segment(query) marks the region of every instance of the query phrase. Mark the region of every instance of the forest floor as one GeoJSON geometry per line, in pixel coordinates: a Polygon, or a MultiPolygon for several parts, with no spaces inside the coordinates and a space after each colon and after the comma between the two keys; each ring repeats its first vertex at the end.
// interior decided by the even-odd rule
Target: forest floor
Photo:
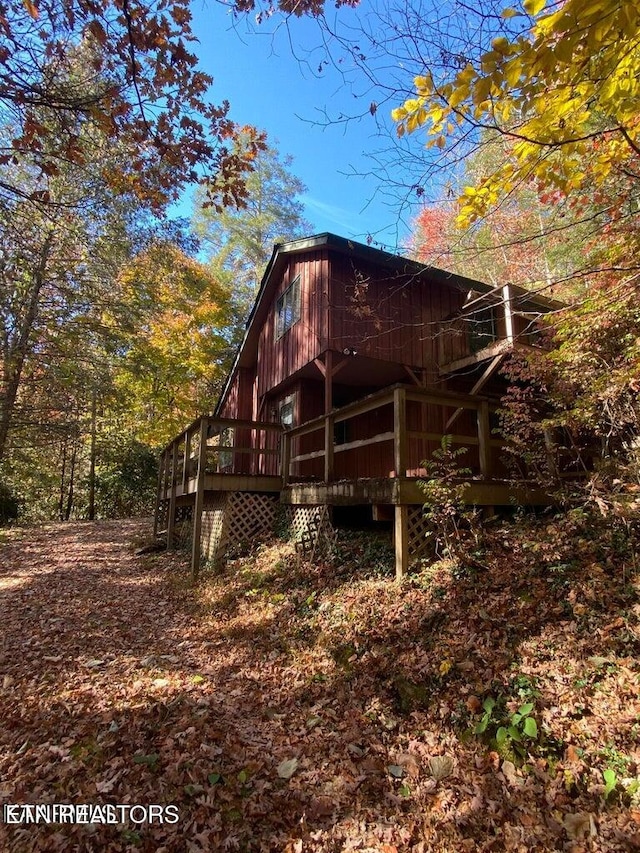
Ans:
{"type": "Polygon", "coordinates": [[[197,590],[189,584],[187,558],[179,554],[134,555],[149,536],[150,524],[141,521],[78,523],[0,532],[0,804],[174,805],[178,822],[139,823],[140,809],[118,824],[0,824],[1,851],[286,851],[355,851],[383,853],[457,851],[640,851],[640,578],[634,576],[628,542],[605,550],[579,514],[571,520],[533,519],[490,527],[485,553],[466,572],[442,561],[396,584],[390,575],[388,545],[353,534],[339,539],[332,561],[302,562],[289,544],[274,541],[227,565],[224,574],[205,573],[197,590]]]}

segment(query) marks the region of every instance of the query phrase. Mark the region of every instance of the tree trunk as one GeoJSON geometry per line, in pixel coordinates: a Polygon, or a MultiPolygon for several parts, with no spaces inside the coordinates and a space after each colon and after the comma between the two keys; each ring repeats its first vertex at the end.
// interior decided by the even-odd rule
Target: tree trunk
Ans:
{"type": "Polygon", "coordinates": [[[74,442],[72,449],[70,462],[69,485],[67,496],[67,500],[64,520],[69,521],[73,505],[74,495],[74,488],[75,470],[77,454],[77,444],[74,442]]]}
{"type": "Polygon", "coordinates": [[[95,475],[96,453],[96,423],[97,401],[97,394],[95,388],[92,391],[91,416],[91,433],[90,456],[89,483],[89,495],[88,520],[95,520],[95,475]]]}
{"type": "Polygon", "coordinates": [[[67,451],[67,438],[65,438],[62,447],[61,454],[62,452],[61,469],[60,486],[58,508],[58,517],[61,522],[64,517],[64,503],[65,487],[66,473],[67,451]]]}
{"type": "Polygon", "coordinates": [[[54,229],[52,228],[47,235],[41,249],[38,264],[33,273],[31,289],[26,309],[15,340],[10,344],[6,353],[3,368],[3,392],[0,396],[0,462],[5,453],[24,364],[31,342],[31,335],[38,313],[41,292],[45,282],[47,266],[54,239],[54,229]]]}

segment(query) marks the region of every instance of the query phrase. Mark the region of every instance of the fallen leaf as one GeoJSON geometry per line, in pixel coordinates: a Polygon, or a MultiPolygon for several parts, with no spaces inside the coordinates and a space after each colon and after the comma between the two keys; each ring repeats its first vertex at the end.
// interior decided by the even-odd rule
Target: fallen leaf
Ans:
{"type": "Polygon", "coordinates": [[[298,759],[294,757],[294,758],[281,762],[277,768],[277,775],[281,778],[287,780],[291,778],[297,769],[298,765],[298,759]]]}
{"type": "Polygon", "coordinates": [[[470,712],[475,714],[480,712],[482,708],[482,703],[478,697],[474,695],[470,695],[466,701],[466,707],[470,712]]]}
{"type": "Polygon", "coordinates": [[[563,824],[567,833],[570,838],[575,840],[583,838],[588,834],[595,834],[595,825],[591,814],[587,813],[576,813],[574,814],[566,814],[563,820],[563,824]]]}
{"type": "Polygon", "coordinates": [[[450,756],[444,755],[442,756],[433,756],[429,761],[429,767],[431,775],[437,782],[451,775],[454,769],[454,761],[450,756]]]}

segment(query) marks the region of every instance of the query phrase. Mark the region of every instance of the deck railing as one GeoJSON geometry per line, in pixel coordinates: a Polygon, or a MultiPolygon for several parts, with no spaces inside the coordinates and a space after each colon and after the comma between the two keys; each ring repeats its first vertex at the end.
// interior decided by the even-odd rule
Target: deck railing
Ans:
{"type": "Polygon", "coordinates": [[[370,477],[408,477],[422,476],[427,472],[419,466],[440,444],[443,434],[452,434],[452,443],[469,448],[469,456],[460,462],[484,479],[491,479],[499,465],[495,451],[504,445],[502,440],[491,437],[490,414],[498,408],[484,398],[452,392],[421,389],[414,386],[397,385],[284,432],[282,438],[282,467],[283,483],[310,480],[330,482],[340,479],[356,479],[370,477]],[[350,431],[354,437],[349,441],[350,431]]]}
{"type": "Polygon", "coordinates": [[[207,475],[225,474],[231,485],[233,476],[245,482],[251,478],[280,477],[280,446],[279,437],[283,429],[280,424],[255,421],[204,416],[199,418],[167,444],[160,456],[155,524],[155,532],[158,532],[160,508],[162,501],[169,500],[171,504],[168,514],[168,542],[171,538],[176,500],[186,495],[196,495],[196,502],[204,491],[207,475]]]}
{"type": "Polygon", "coordinates": [[[396,385],[293,428],[285,429],[277,423],[230,419],[206,416],[198,419],[168,444],[161,454],[158,482],[158,502],[195,493],[208,475],[226,475],[230,477],[281,477],[283,487],[289,483],[310,481],[331,483],[336,480],[381,477],[391,478],[424,476],[425,470],[419,466],[440,444],[443,434],[451,434],[454,445],[467,447],[469,451],[460,464],[471,469],[474,475],[491,480],[499,466],[497,451],[504,441],[491,435],[490,415],[497,407],[484,398],[453,392],[428,390],[406,385],[396,385]]]}

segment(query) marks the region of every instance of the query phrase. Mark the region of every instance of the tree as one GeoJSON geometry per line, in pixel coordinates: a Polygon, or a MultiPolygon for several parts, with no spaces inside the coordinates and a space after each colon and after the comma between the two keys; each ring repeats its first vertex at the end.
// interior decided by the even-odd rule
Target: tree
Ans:
{"type": "MultiPolygon", "coordinates": [[[[640,31],[640,10],[632,0],[568,0],[542,15],[546,0],[524,0],[524,11],[533,16],[531,30],[513,38],[501,34],[475,62],[469,61],[449,81],[439,82],[428,68],[414,80],[415,94],[392,112],[400,135],[425,127],[429,135],[428,145],[442,148],[470,132],[485,130],[497,131],[509,141],[509,155],[476,186],[467,186],[461,199],[460,224],[468,226],[497,205],[519,185],[534,180],[540,194],[558,192],[582,206],[584,199],[604,205],[609,221],[629,219],[637,203],[640,118],[640,57],[636,48],[640,31]],[[617,192],[614,205],[611,189],[624,185],[623,204],[617,192]]],[[[501,13],[507,21],[518,17],[519,13],[510,7],[501,13]]]]}
{"type": "Polygon", "coordinates": [[[50,202],[48,182],[66,163],[85,163],[87,129],[101,137],[115,139],[126,154],[115,169],[104,169],[102,177],[115,192],[131,193],[160,209],[175,197],[183,184],[198,180],[198,167],[206,171],[211,203],[219,206],[242,202],[246,194],[242,181],[263,141],[261,135],[249,127],[239,128],[228,118],[229,103],[213,107],[205,98],[211,79],[197,69],[197,58],[188,48],[193,41],[188,0],[96,0],[55,0],[46,4],[36,0],[9,0],[0,18],[0,121],[13,130],[0,149],[0,166],[4,167],[0,188],[11,196],[50,202]],[[11,178],[10,166],[27,158],[32,179],[30,188],[11,178]]]}
{"type": "Polygon", "coordinates": [[[303,217],[303,205],[298,198],[306,189],[304,184],[290,172],[292,158],[280,155],[276,149],[269,147],[257,156],[246,182],[247,197],[245,205],[241,209],[228,208],[220,212],[204,206],[206,195],[203,188],[196,193],[193,217],[193,225],[215,275],[226,280],[232,288],[239,327],[246,318],[273,247],[274,243],[302,236],[310,232],[311,226],[303,217]]]}
{"type": "MultiPolygon", "coordinates": [[[[544,289],[567,297],[570,283],[585,266],[593,249],[593,242],[600,229],[599,218],[579,213],[556,193],[552,200],[543,201],[536,190],[536,183],[530,180],[514,188],[503,201],[480,220],[466,228],[460,228],[457,220],[458,206],[453,199],[443,198],[435,204],[424,206],[415,220],[410,249],[420,261],[499,286],[507,282],[532,289],[544,289]]],[[[480,147],[467,158],[459,181],[462,186],[478,185],[499,167],[507,154],[502,138],[494,135],[482,141],[480,147]]]]}
{"type": "Polygon", "coordinates": [[[124,266],[117,281],[120,294],[118,310],[109,312],[105,319],[119,339],[120,356],[115,364],[114,381],[119,398],[111,417],[134,439],[155,447],[161,446],[190,421],[213,407],[233,353],[230,337],[230,292],[206,266],[189,257],[173,244],[156,242],[124,266]]]}

